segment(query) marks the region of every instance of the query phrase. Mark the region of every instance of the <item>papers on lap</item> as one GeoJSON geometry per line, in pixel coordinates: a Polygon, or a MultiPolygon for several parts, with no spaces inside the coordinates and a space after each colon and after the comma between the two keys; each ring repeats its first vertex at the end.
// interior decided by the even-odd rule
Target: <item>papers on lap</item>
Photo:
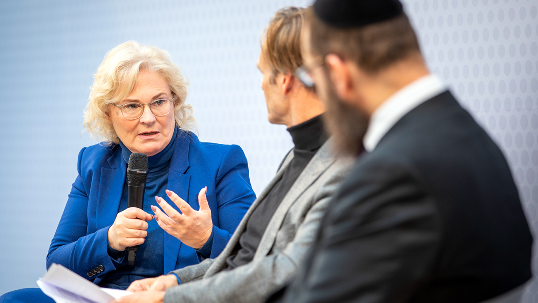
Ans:
{"type": "Polygon", "coordinates": [[[37,283],[43,292],[50,297],[57,303],[107,303],[112,301],[116,298],[128,295],[133,293],[128,291],[113,289],[101,288],[85,279],[61,265],[56,264],[52,264],[47,272],[37,283]]]}

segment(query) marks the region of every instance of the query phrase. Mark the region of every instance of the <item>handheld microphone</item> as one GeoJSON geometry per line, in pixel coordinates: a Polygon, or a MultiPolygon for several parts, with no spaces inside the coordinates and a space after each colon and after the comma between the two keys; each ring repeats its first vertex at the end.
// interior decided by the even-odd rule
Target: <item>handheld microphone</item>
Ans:
{"type": "MultiPolygon", "coordinates": [[[[130,156],[127,169],[128,189],[128,207],[136,207],[142,209],[143,205],[145,187],[147,179],[148,163],[148,159],[147,155],[140,153],[132,153],[130,156]]],[[[129,265],[134,266],[135,260],[135,252],[140,250],[140,246],[139,245],[127,248],[129,265]]]]}

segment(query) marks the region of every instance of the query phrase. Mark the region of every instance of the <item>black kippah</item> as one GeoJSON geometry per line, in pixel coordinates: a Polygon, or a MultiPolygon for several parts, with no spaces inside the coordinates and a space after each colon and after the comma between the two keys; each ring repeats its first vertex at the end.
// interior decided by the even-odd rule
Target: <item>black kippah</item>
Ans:
{"type": "Polygon", "coordinates": [[[341,28],[346,28],[359,27],[391,19],[398,16],[403,13],[403,7],[399,0],[317,0],[313,5],[316,16],[329,25],[341,28]]]}

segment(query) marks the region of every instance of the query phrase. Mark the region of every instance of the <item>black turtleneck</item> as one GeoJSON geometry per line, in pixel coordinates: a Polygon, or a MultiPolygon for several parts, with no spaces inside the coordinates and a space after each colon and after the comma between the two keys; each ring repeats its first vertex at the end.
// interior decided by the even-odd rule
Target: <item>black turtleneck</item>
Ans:
{"type": "Polygon", "coordinates": [[[324,130],[321,115],[300,124],[288,128],[295,146],[293,150],[294,157],[286,168],[281,178],[275,185],[267,195],[263,202],[254,210],[247,223],[246,228],[234,250],[234,253],[227,259],[228,269],[232,269],[248,263],[252,260],[268,224],[279,205],[306,166],[327,139],[324,130]]]}

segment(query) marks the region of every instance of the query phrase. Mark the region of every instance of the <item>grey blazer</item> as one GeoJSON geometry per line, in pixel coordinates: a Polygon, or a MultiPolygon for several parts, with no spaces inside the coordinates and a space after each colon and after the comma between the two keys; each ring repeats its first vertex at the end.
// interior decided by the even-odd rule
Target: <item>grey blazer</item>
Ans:
{"type": "Polygon", "coordinates": [[[267,195],[281,177],[285,169],[293,157],[293,153],[288,154],[277,174],[250,208],[221,254],[216,259],[206,259],[202,263],[173,271],[183,283],[167,290],[164,299],[164,303],[177,302],[263,302],[268,295],[282,286],[296,271],[313,241],[319,225],[328,203],[351,164],[350,159],[337,159],[330,153],[330,139],[320,149],[304,169],[275,212],[265,231],[252,261],[247,264],[228,271],[223,271],[226,267],[226,262],[244,231],[248,220],[258,205],[263,202],[267,195]]]}

